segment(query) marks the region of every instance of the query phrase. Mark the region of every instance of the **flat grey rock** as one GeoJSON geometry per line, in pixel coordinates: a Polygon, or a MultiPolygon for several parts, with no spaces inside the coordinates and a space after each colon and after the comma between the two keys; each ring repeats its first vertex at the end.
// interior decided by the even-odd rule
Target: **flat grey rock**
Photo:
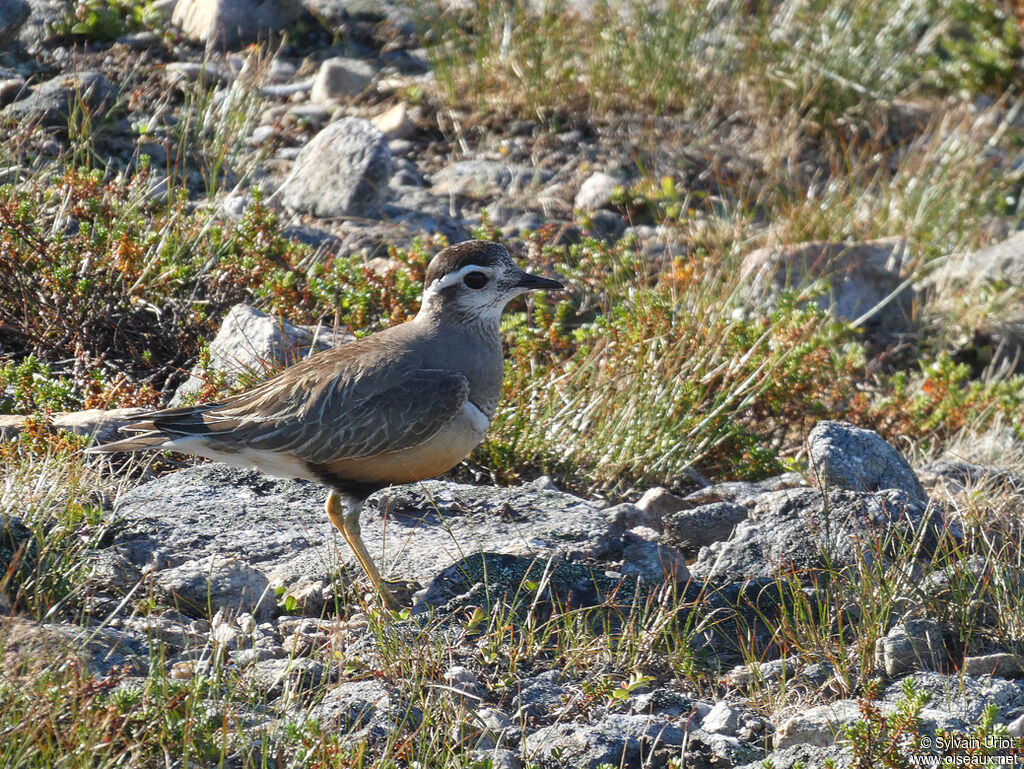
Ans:
{"type": "MultiPolygon", "coordinates": [[[[255,470],[242,470],[219,464],[204,464],[156,479],[127,493],[115,508],[114,548],[132,565],[152,564],[158,571],[211,557],[232,558],[275,579],[275,583],[287,587],[315,579],[330,585],[343,562],[359,573],[349,549],[327,520],[323,506],[327,491],[309,482],[273,479],[255,470]]],[[[529,484],[513,489],[471,486],[431,480],[423,484],[395,487],[370,497],[361,517],[363,538],[387,577],[427,582],[465,554],[485,550],[509,553],[556,553],[578,558],[598,557],[618,545],[618,532],[600,508],[577,497],[529,484]]]]}
{"type": "Polygon", "coordinates": [[[526,737],[524,751],[528,760],[543,768],[567,766],[594,769],[603,764],[619,767],[667,767],[669,759],[678,756],[686,736],[685,732],[672,722],[654,716],[612,714],[593,723],[560,723],[540,729],[526,737]]]}
{"type": "Polygon", "coordinates": [[[214,554],[201,559],[190,559],[176,566],[154,572],[154,584],[178,610],[191,617],[211,618],[222,609],[233,615],[243,613],[253,614],[262,622],[274,615],[275,595],[270,589],[269,581],[263,573],[234,557],[223,554],[214,554]]]}
{"type": "Polygon", "coordinates": [[[85,108],[93,118],[97,118],[113,105],[116,89],[102,73],[93,71],[87,71],[74,74],[58,76],[36,87],[26,96],[11,103],[0,112],[0,119],[28,120],[37,122],[41,125],[53,127],[66,127],[69,117],[76,109],[85,108]]]}
{"type": "MultiPolygon", "coordinates": [[[[978,723],[987,705],[994,704],[1000,708],[1000,720],[1008,723],[1024,713],[1024,681],[1007,679],[985,675],[973,676],[958,674],[947,675],[937,672],[921,671],[908,676],[918,690],[927,692],[931,697],[927,708],[950,713],[952,717],[968,723],[978,723]]],[[[897,703],[903,695],[903,679],[889,684],[884,693],[885,702],[897,703]]]]}
{"type": "Polygon", "coordinates": [[[488,198],[496,194],[518,192],[533,186],[545,183],[551,179],[553,173],[527,165],[519,165],[487,160],[462,160],[454,162],[437,172],[432,178],[433,185],[431,192],[439,196],[456,195],[474,198],[488,198]]]}

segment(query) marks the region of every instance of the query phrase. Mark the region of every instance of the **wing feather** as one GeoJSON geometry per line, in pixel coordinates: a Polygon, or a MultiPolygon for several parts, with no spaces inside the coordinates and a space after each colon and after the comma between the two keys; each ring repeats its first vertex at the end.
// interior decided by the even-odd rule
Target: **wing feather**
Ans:
{"type": "Polygon", "coordinates": [[[415,446],[427,440],[460,413],[469,396],[469,383],[463,375],[449,370],[423,368],[422,357],[399,340],[377,334],[372,345],[361,339],[313,356],[254,389],[216,403],[165,410],[151,414],[127,429],[147,432],[142,438],[164,434],[170,440],[180,437],[201,437],[211,446],[231,450],[251,449],[289,454],[309,463],[326,464],[334,461],[369,457],[415,446]]]}

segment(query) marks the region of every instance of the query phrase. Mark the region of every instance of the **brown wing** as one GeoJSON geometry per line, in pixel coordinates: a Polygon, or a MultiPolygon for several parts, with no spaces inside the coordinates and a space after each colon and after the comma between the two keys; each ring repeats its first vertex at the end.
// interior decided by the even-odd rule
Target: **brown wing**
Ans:
{"type": "Polygon", "coordinates": [[[422,357],[405,346],[377,336],[371,346],[361,339],[318,354],[292,367],[257,388],[216,403],[156,412],[129,429],[153,431],[170,437],[200,436],[215,445],[291,454],[312,464],[367,457],[414,446],[427,440],[460,412],[470,393],[467,379],[457,372],[422,368],[422,357]]]}

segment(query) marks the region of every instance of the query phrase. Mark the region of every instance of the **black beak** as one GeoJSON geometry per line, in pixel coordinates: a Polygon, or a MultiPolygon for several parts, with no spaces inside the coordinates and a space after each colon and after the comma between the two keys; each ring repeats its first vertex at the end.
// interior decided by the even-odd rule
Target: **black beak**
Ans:
{"type": "Polygon", "coordinates": [[[560,282],[532,274],[523,272],[515,286],[528,290],[559,290],[565,288],[560,282]]]}

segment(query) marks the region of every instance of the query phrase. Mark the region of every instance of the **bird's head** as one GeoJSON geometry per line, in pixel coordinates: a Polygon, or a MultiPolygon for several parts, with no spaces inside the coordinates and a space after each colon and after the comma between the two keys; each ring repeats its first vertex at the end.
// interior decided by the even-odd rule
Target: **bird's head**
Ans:
{"type": "Polygon", "coordinates": [[[532,290],[552,290],[564,288],[560,282],[525,272],[515,264],[503,246],[489,241],[472,240],[446,247],[431,260],[426,273],[420,316],[440,313],[465,320],[496,324],[505,306],[515,297],[532,290]]]}

